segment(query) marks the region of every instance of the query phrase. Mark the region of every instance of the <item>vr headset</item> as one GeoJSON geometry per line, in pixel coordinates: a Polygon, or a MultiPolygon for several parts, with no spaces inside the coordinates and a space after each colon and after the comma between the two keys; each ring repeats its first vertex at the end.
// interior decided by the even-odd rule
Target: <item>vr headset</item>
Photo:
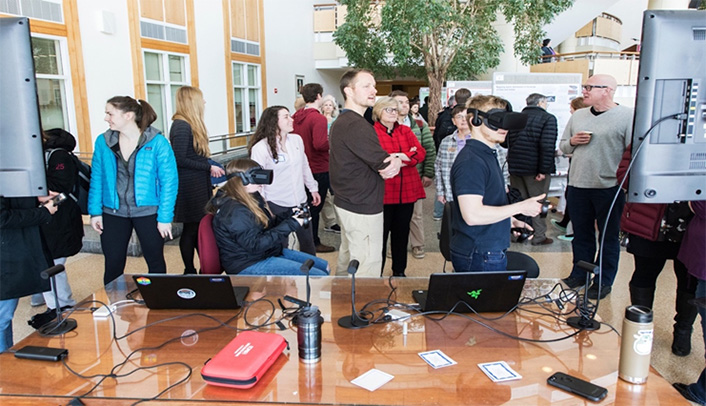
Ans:
{"type": "Polygon", "coordinates": [[[272,183],[273,179],[273,170],[262,169],[261,167],[253,167],[244,172],[234,172],[230,174],[226,175],[226,179],[228,180],[234,177],[239,177],[242,181],[243,185],[246,186],[249,184],[257,184],[268,185],[272,183]]]}
{"type": "Polygon", "coordinates": [[[504,109],[495,108],[485,112],[474,109],[468,109],[467,114],[473,114],[473,118],[471,120],[471,124],[477,127],[484,123],[489,128],[494,131],[501,129],[512,131],[520,130],[526,127],[527,119],[527,115],[513,112],[509,112],[504,109]]]}

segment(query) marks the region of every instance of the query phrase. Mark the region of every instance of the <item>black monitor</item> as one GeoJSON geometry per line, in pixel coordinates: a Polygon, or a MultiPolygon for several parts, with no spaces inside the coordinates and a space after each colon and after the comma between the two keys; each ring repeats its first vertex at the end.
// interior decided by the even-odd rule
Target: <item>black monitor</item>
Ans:
{"type": "Polygon", "coordinates": [[[679,200],[706,200],[706,11],[688,10],[646,10],[644,14],[639,72],[632,144],[633,165],[629,178],[628,201],[640,203],[669,203],[679,200]]]}
{"type": "Polygon", "coordinates": [[[0,197],[44,196],[48,194],[47,190],[38,100],[28,18],[0,18],[0,197]]]}

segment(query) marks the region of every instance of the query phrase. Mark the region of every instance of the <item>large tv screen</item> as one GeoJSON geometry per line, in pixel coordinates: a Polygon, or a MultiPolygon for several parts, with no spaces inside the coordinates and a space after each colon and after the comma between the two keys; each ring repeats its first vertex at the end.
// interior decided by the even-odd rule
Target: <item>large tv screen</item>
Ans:
{"type": "Polygon", "coordinates": [[[0,196],[8,197],[39,196],[48,195],[46,181],[37,92],[28,18],[0,18],[0,196]]]}
{"type": "Polygon", "coordinates": [[[643,203],[669,203],[679,200],[706,200],[706,11],[688,10],[648,10],[644,12],[640,61],[633,135],[633,165],[629,179],[628,201],[643,203]]]}

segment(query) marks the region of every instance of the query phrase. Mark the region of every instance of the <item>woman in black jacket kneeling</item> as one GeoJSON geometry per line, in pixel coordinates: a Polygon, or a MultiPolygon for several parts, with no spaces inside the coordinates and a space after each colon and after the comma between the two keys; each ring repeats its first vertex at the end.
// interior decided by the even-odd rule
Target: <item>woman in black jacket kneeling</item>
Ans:
{"type": "MultiPolygon", "coordinates": [[[[291,211],[276,217],[272,214],[260,193],[262,185],[250,183],[245,186],[241,176],[232,176],[207,206],[207,211],[214,214],[213,228],[220,255],[220,261],[228,274],[255,275],[303,275],[299,267],[308,259],[314,260],[314,267],[310,270],[311,275],[329,275],[329,269],[327,261],[305,253],[282,248],[283,242],[289,234],[302,227],[304,220],[294,216],[291,211]]],[[[238,159],[229,163],[226,168],[227,176],[240,172],[245,173],[250,169],[259,167],[258,163],[250,159],[238,159]]]]}

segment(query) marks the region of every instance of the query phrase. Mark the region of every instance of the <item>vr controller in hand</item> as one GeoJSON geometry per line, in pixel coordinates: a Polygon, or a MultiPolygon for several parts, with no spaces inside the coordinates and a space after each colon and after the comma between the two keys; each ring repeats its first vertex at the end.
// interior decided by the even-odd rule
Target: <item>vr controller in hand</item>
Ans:
{"type": "Polygon", "coordinates": [[[525,241],[531,236],[534,234],[528,229],[524,227],[514,227],[510,229],[513,232],[520,233],[517,237],[516,242],[521,243],[525,241]]]}
{"type": "Polygon", "coordinates": [[[309,227],[311,220],[311,214],[309,204],[303,203],[297,207],[293,208],[293,212],[295,217],[303,220],[302,226],[305,228],[309,227]]]}
{"type": "Polygon", "coordinates": [[[244,172],[234,172],[227,175],[225,179],[230,179],[234,177],[239,177],[242,181],[243,185],[246,186],[250,184],[257,184],[268,185],[272,184],[273,178],[273,171],[271,170],[263,169],[258,166],[249,169],[244,172]]]}
{"type": "Polygon", "coordinates": [[[547,215],[549,210],[550,204],[549,200],[543,199],[542,200],[538,200],[538,202],[542,204],[541,212],[540,212],[539,216],[542,218],[546,218],[547,215]]]}

